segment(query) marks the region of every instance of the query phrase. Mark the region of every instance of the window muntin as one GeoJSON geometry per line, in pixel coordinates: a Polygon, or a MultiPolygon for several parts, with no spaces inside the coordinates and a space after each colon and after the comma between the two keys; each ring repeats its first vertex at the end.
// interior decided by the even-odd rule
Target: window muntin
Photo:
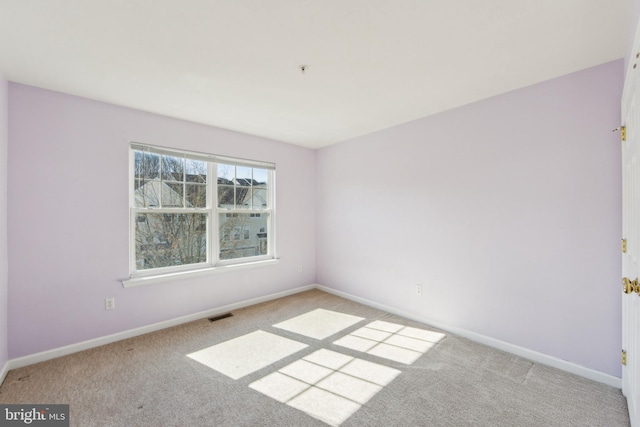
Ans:
{"type": "Polygon", "coordinates": [[[131,248],[131,276],[214,267],[219,264],[230,264],[269,259],[274,258],[274,239],[270,232],[273,228],[273,178],[276,170],[273,164],[175,150],[132,143],[131,248]],[[217,174],[217,180],[210,179],[217,174]]]}
{"type": "Polygon", "coordinates": [[[217,166],[217,180],[218,208],[230,210],[264,210],[269,209],[269,170],[251,167],[246,167],[219,163],[217,166]]]}

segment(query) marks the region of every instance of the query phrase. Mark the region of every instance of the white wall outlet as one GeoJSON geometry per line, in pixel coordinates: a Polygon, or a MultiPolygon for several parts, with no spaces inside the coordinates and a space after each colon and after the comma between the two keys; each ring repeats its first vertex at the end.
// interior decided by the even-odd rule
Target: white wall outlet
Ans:
{"type": "Polygon", "coordinates": [[[415,289],[416,293],[416,295],[422,295],[422,290],[423,292],[422,285],[418,284],[417,284],[415,289]]]}
{"type": "Polygon", "coordinates": [[[301,273],[303,270],[303,268],[300,264],[297,268],[298,273],[301,273]]]}
{"type": "Polygon", "coordinates": [[[110,310],[115,308],[115,298],[111,297],[113,298],[106,298],[105,301],[105,310],[110,310]]]}

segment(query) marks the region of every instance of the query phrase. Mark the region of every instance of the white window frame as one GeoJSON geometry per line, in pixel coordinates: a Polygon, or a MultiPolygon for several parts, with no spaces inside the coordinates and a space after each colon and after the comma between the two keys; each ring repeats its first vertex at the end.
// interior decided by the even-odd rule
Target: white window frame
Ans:
{"type": "Polygon", "coordinates": [[[130,271],[129,278],[121,281],[127,287],[170,280],[175,278],[234,270],[238,267],[254,267],[271,264],[277,262],[275,240],[275,164],[271,163],[217,155],[131,142],[129,149],[129,204],[130,216],[129,239],[129,257],[130,271]],[[142,213],[168,213],[172,214],[185,213],[207,213],[207,243],[206,262],[182,265],[138,270],[136,261],[136,215],[142,213]],[[203,208],[193,208],[135,207],[135,151],[144,151],[162,155],[183,157],[207,162],[207,181],[206,186],[207,206],[203,208]],[[231,209],[218,207],[218,182],[217,163],[268,170],[267,207],[263,209],[231,209]],[[236,213],[243,215],[260,214],[261,217],[267,216],[267,254],[262,255],[220,260],[219,214],[236,213]]]}

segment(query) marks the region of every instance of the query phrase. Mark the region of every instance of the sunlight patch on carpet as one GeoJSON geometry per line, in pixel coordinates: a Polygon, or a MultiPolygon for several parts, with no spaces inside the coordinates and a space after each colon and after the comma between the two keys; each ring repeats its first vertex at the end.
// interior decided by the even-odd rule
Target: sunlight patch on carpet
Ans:
{"type": "Polygon", "coordinates": [[[401,373],[399,370],[325,349],[321,349],[298,360],[265,377],[250,384],[249,387],[279,401],[306,413],[311,416],[333,426],[338,426],[347,419],[401,373]]]}
{"type": "Polygon", "coordinates": [[[334,344],[408,365],[413,363],[442,339],[446,335],[438,332],[405,326],[383,321],[375,321],[335,341],[334,344]]]}
{"type": "Polygon", "coordinates": [[[274,325],[274,327],[285,330],[316,339],[323,339],[328,337],[365,319],[364,318],[356,316],[323,309],[317,309],[274,325]]]}
{"type": "Polygon", "coordinates": [[[242,336],[189,354],[187,356],[233,379],[237,379],[263,368],[307,347],[307,345],[296,341],[259,330],[242,336]]]}

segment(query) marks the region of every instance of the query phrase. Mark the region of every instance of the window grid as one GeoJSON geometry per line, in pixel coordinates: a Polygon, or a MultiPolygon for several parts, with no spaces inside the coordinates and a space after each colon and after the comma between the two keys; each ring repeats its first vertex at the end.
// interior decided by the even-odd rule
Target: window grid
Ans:
{"type": "Polygon", "coordinates": [[[274,258],[275,239],[273,233],[273,185],[275,174],[273,169],[262,169],[256,161],[248,167],[211,161],[202,162],[201,157],[193,160],[187,152],[169,151],[157,152],[152,148],[148,151],[132,145],[131,155],[132,169],[132,181],[130,197],[131,225],[131,276],[153,275],[198,269],[274,258]],[[221,185],[218,171],[219,167],[233,168],[233,177],[221,185]],[[220,204],[220,191],[225,188],[232,189],[233,204],[220,204]],[[257,171],[264,180],[256,181],[257,171]],[[243,173],[236,172],[242,167],[243,173]],[[201,167],[206,164],[206,171],[201,167]]]}

